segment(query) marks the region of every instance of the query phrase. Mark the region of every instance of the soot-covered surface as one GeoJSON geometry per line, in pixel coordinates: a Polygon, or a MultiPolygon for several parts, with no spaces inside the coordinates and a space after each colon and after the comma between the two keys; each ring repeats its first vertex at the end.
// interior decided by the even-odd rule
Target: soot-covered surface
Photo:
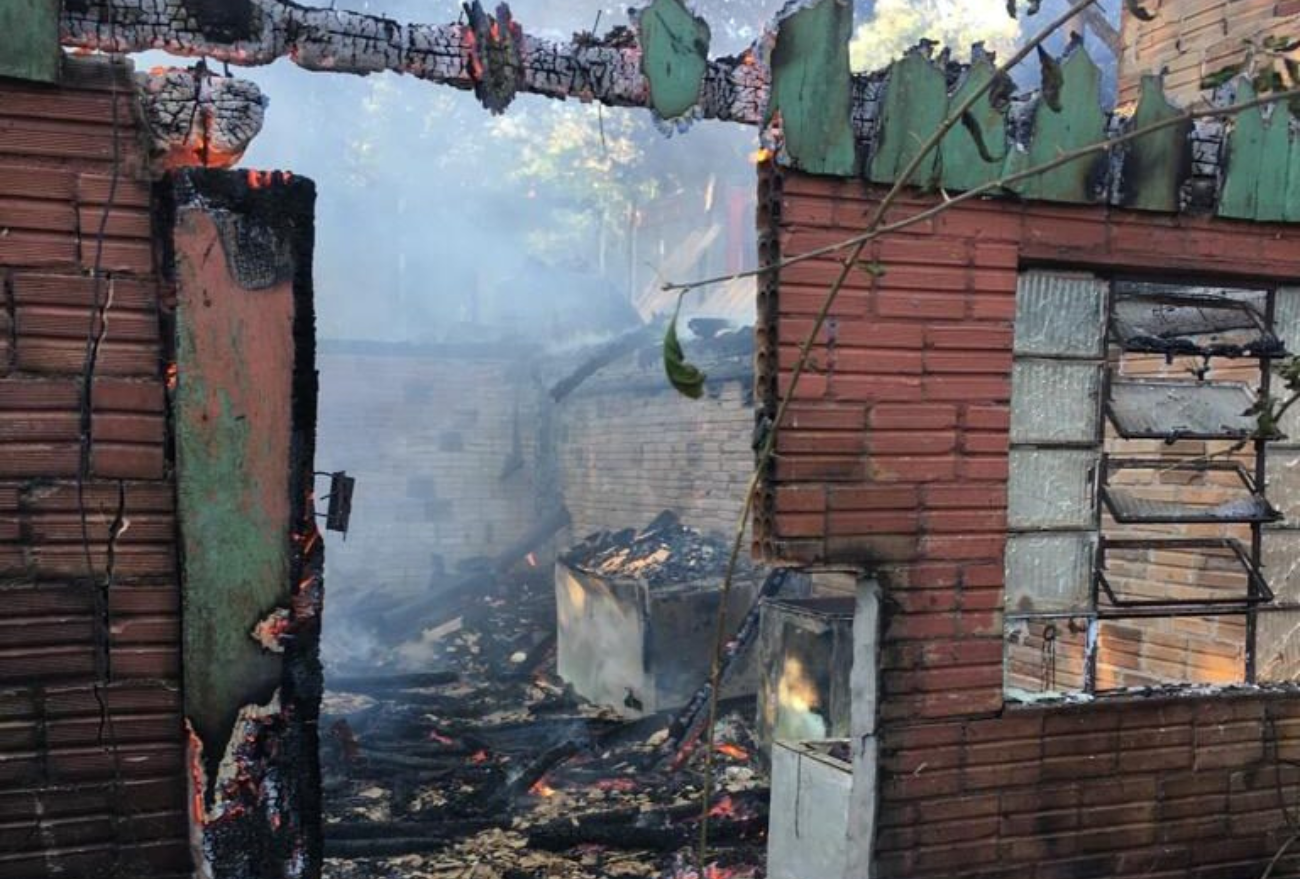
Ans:
{"type": "MultiPolygon", "coordinates": [[[[424,641],[430,671],[409,676],[335,675],[329,679],[322,726],[326,795],[326,875],[338,879],[433,877],[440,879],[594,879],[608,877],[700,877],[694,866],[704,760],[698,751],[674,771],[667,713],[628,723],[575,697],[555,676],[554,591],[547,575],[531,571],[499,578],[493,589],[461,605],[452,616],[430,622],[424,641]]],[[[713,855],[704,877],[738,879],[763,877],[768,790],[750,734],[753,700],[727,704],[718,728],[712,825],[713,855]]]]}

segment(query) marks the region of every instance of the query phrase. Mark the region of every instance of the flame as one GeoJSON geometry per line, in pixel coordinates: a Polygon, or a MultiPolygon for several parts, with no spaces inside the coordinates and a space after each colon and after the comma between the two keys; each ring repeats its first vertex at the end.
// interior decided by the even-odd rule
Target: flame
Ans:
{"type": "Polygon", "coordinates": [[[750,154],[749,158],[752,164],[760,165],[771,161],[774,156],[774,152],[767,148],[761,148],[750,154]]]}
{"type": "Polygon", "coordinates": [[[780,705],[801,713],[809,713],[820,707],[820,697],[815,684],[808,676],[800,659],[796,657],[787,657],[784,664],[781,677],[778,684],[778,700],[780,705]]]}
{"type": "Polygon", "coordinates": [[[532,795],[548,798],[555,796],[557,791],[545,782],[545,777],[533,784],[529,791],[532,795]]]}
{"type": "Polygon", "coordinates": [[[750,760],[750,754],[744,749],[732,743],[720,743],[715,746],[715,750],[719,753],[736,760],[745,761],[750,760]]]}
{"type": "Polygon", "coordinates": [[[173,362],[167,365],[165,375],[166,387],[168,391],[175,391],[178,385],[179,379],[179,369],[177,363],[173,362]]]}
{"type": "Polygon", "coordinates": [[[204,793],[206,785],[206,774],[202,762],[203,744],[187,718],[185,725],[188,741],[188,754],[191,788],[191,821],[196,826],[202,826],[206,821],[207,815],[204,803],[204,793]]]}
{"type": "Polygon", "coordinates": [[[709,810],[710,817],[721,818],[731,818],[738,814],[732,797],[728,795],[723,798],[709,810]]]}
{"type": "Polygon", "coordinates": [[[247,181],[250,188],[254,190],[258,190],[269,187],[273,181],[273,172],[250,170],[247,173],[247,181]]]}

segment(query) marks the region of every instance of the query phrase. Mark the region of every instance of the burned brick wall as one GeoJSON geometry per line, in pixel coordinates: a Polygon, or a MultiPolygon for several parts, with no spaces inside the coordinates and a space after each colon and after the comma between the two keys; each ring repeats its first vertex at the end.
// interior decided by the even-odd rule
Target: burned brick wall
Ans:
{"type": "Polygon", "coordinates": [[[709,534],[730,535],[735,530],[752,470],[754,422],[751,353],[748,346],[749,330],[715,339],[688,341],[692,357],[710,377],[706,394],[698,401],[683,397],[668,385],[662,373],[662,352],[657,345],[646,346],[603,369],[557,404],[555,436],[562,493],[573,519],[572,532],[578,539],[596,531],[643,527],[666,509],[675,512],[685,525],[709,534]]]}
{"type": "MultiPolygon", "coordinates": [[[[1103,278],[1127,272],[1204,284],[1287,285],[1300,276],[1296,231],[1291,227],[1136,214],[1111,209],[984,202],[960,206],[868,248],[885,273],[855,273],[838,302],[791,407],[761,522],[760,545],[777,562],[854,564],[873,572],[881,583],[879,710],[873,729],[880,759],[871,767],[879,816],[871,836],[877,875],[892,877],[1257,877],[1291,831],[1288,817],[1300,793],[1300,703],[1293,681],[1225,689],[1190,687],[1060,699],[1048,705],[1017,702],[1006,689],[1008,615],[1021,609],[1004,596],[1007,586],[1008,506],[1013,442],[1018,293],[1027,272],[1103,278]]],[[[764,181],[775,193],[769,233],[785,254],[796,254],[858,233],[878,192],[861,184],[788,174],[764,181]]],[[[829,258],[800,263],[779,273],[764,333],[782,358],[769,379],[783,381],[840,264],[829,258]]],[[[1265,537],[1283,549],[1263,570],[1279,592],[1277,619],[1294,613],[1290,519],[1265,537]]],[[[1044,482],[1028,496],[1056,500],[1062,485],[1044,482]]],[[[1063,679],[1069,659],[1063,640],[1052,663],[1063,679]]],[[[1270,471],[1270,486],[1292,491],[1284,471],[1270,471]]],[[[1049,423],[1068,418],[1060,405],[1043,409],[1049,423]]],[[[905,199],[900,213],[931,204],[905,199]]],[[[1279,461],[1295,454],[1283,442],[1279,461]]]]}
{"type": "Polygon", "coordinates": [[[522,356],[505,345],[409,346],[327,340],[321,347],[322,398],[320,431],[323,467],[345,469],[358,478],[352,526],[347,541],[330,539],[330,576],[337,592],[364,594],[378,589],[396,593],[417,593],[455,577],[458,566],[472,559],[493,556],[522,537],[535,522],[538,509],[535,464],[539,395],[522,356]]]}
{"type": "Polygon", "coordinates": [[[150,215],[151,199],[129,69],[106,59],[64,57],[57,86],[0,80],[0,592],[5,611],[0,632],[0,876],[94,875],[178,877],[191,874],[187,837],[173,475],[168,458],[159,284],[150,215]]]}

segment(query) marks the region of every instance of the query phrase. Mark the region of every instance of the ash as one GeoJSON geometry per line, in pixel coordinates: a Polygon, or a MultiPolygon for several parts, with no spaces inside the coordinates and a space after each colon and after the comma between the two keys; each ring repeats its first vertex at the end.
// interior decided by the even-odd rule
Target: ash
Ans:
{"type": "MultiPolygon", "coordinates": [[[[670,712],[628,722],[575,696],[555,675],[555,593],[548,576],[538,569],[497,578],[492,587],[458,603],[453,614],[429,621],[423,636],[427,673],[329,677],[322,721],[322,759],[326,793],[326,878],[433,877],[440,879],[601,879],[630,876],[675,879],[760,879],[763,875],[769,785],[750,730],[753,700],[723,704],[716,736],[713,798],[710,803],[710,862],[702,874],[695,865],[705,761],[700,747],[683,760],[669,742],[670,712]]],[[[650,560],[665,543],[683,557],[672,564],[707,573],[726,563],[723,549],[666,517],[636,535],[602,535],[574,551],[589,560],[612,559],[622,552],[650,560]]],[[[653,564],[642,570],[647,579],[659,576],[653,564]]]]}

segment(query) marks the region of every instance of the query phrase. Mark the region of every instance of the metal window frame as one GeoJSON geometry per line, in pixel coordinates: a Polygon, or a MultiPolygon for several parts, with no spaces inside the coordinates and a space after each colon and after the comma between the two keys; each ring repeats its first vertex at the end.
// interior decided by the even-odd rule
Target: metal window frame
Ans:
{"type": "MultiPolygon", "coordinates": [[[[1121,691],[1097,689],[1099,633],[1102,622],[1129,619],[1196,617],[1245,617],[1243,684],[1252,685],[1256,682],[1256,618],[1260,608],[1276,599],[1261,571],[1263,526],[1282,517],[1266,498],[1267,439],[1248,439],[1246,455],[1253,455],[1254,468],[1235,462],[1207,462],[1206,470],[1235,470],[1251,494],[1261,499],[1273,515],[1268,520],[1200,520],[1207,523],[1250,527],[1249,545],[1235,538],[1156,538],[1133,540],[1107,537],[1103,514],[1109,512],[1117,524],[1131,524],[1116,517],[1105,490],[1113,462],[1119,466],[1154,463],[1150,458],[1124,458],[1106,452],[1106,423],[1115,424],[1110,411],[1111,387],[1117,376],[1117,354],[1140,354],[1258,361],[1257,397],[1269,395],[1273,360],[1290,355],[1276,335],[1275,316],[1280,283],[1232,279],[1218,285],[1199,277],[1170,274],[1157,277],[1097,273],[1098,279],[1106,283],[1104,342],[1096,448],[1101,456],[1097,474],[1093,530],[1097,537],[1089,597],[1085,608],[1037,613],[1005,613],[1005,624],[1085,619],[1089,627],[1082,691],[1043,691],[1046,699],[1078,692],[1092,697],[1121,691]],[[1120,293],[1119,286],[1138,283],[1193,287],[1220,286],[1224,289],[1264,294],[1264,313],[1260,344],[1239,350],[1133,350],[1114,335],[1115,304],[1138,295],[1131,291],[1120,293]],[[1156,548],[1231,548],[1246,574],[1246,595],[1229,599],[1163,601],[1123,599],[1106,578],[1105,553],[1108,546],[1118,548],[1136,544],[1156,548]]],[[[1242,436],[1202,436],[1181,435],[1153,437],[1171,442],[1181,439],[1240,441],[1242,436]]],[[[1189,469],[1189,461],[1157,460],[1161,468],[1189,469]]],[[[1176,294],[1152,293],[1161,300],[1180,299],[1176,294]]],[[[1202,685],[1194,680],[1170,686],[1192,687],[1202,685]]],[[[1124,436],[1116,425],[1116,434],[1122,439],[1153,439],[1124,436]]],[[[1027,529],[1017,529],[1014,534],[1036,533],[1027,529]]],[[[1243,307],[1243,311],[1258,313],[1254,308],[1243,307]]]]}
{"type": "Polygon", "coordinates": [[[1277,522],[1283,515],[1269,503],[1259,483],[1249,475],[1241,464],[1226,460],[1119,458],[1103,453],[1100,469],[1100,492],[1102,501],[1113,519],[1120,524],[1245,524],[1277,522]],[[1124,510],[1116,498],[1114,493],[1131,486],[1113,487],[1109,481],[1114,473],[1123,470],[1153,470],[1171,473],[1202,473],[1217,472],[1230,473],[1238,477],[1246,495],[1260,502],[1264,511],[1260,516],[1212,516],[1199,511],[1206,508],[1191,507],[1188,513],[1172,517],[1143,517],[1124,510]]]}

